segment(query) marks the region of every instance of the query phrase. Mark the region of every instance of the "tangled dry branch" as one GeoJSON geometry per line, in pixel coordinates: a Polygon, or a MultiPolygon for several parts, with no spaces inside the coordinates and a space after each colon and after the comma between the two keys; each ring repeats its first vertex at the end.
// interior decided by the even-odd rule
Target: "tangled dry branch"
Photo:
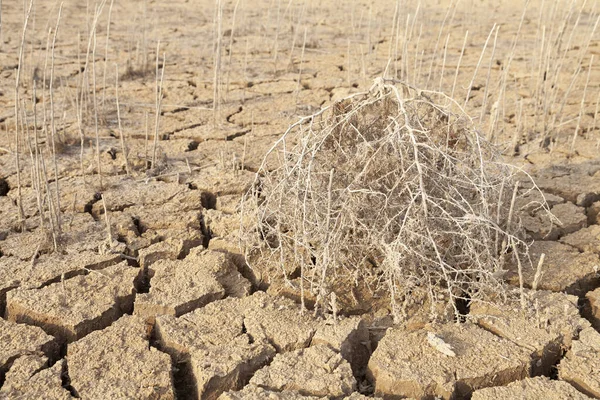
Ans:
{"type": "Polygon", "coordinates": [[[434,315],[437,305],[443,304],[458,314],[457,299],[503,299],[507,293],[502,279],[507,263],[526,264],[528,248],[514,209],[519,197],[536,189],[520,191],[515,168],[504,163],[493,147],[480,137],[472,121],[457,103],[442,93],[417,89],[402,82],[378,79],[369,92],[355,95],[292,125],[268,152],[257,175],[256,185],[245,198],[243,213],[254,221],[253,226],[243,232],[248,260],[276,265],[283,276],[290,268],[300,273],[303,290],[317,297],[317,306],[326,308],[335,294],[348,289],[347,285],[367,282],[371,287],[382,289],[389,296],[395,316],[405,316],[408,305],[421,295],[426,297],[434,315]]]}

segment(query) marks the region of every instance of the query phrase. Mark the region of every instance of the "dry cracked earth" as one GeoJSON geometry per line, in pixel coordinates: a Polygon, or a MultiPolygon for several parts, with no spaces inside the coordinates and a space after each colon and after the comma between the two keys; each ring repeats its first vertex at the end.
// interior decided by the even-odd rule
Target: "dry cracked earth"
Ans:
{"type": "MultiPolygon", "coordinates": [[[[366,1],[263,0],[255,1],[37,1],[25,2],[6,1],[2,4],[0,50],[0,399],[348,399],[577,399],[600,398],[600,176],[598,99],[600,91],[598,2],[566,1],[366,1]],[[542,277],[536,280],[535,267],[523,271],[529,309],[473,304],[465,309],[465,322],[431,323],[419,314],[395,325],[387,302],[353,290],[337,318],[300,311],[298,278],[285,282],[269,269],[248,268],[239,248],[240,204],[268,147],[296,120],[353,93],[368,90],[374,78],[386,74],[453,95],[481,127],[482,134],[499,144],[506,158],[532,175],[560,223],[551,224],[524,204],[518,214],[533,243],[531,250],[534,267],[543,254],[542,277]],[[431,345],[432,333],[452,348],[451,355],[431,345]],[[157,91],[162,95],[157,117],[157,91]]],[[[518,285],[519,276],[514,268],[505,275],[509,284],[518,285]]]]}

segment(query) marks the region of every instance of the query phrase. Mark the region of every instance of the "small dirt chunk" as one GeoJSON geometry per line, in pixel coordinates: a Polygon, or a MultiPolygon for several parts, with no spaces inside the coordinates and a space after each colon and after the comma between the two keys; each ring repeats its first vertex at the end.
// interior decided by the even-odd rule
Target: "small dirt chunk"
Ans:
{"type": "MultiPolygon", "coordinates": [[[[596,272],[600,261],[600,257],[596,254],[588,252],[581,253],[574,247],[554,241],[535,241],[530,248],[530,255],[532,262],[532,266],[523,266],[523,273],[525,287],[531,288],[535,277],[537,266],[542,253],[546,255],[541,268],[542,275],[538,285],[538,289],[556,292],[564,292],[581,297],[600,284],[600,277],[596,272]]],[[[506,277],[510,284],[519,285],[519,280],[516,265],[512,265],[510,271],[506,277]]]]}
{"type": "MultiPolygon", "coordinates": [[[[152,321],[156,315],[168,315],[179,316],[219,299],[225,296],[226,292],[223,285],[217,280],[227,274],[239,274],[222,253],[194,257],[189,257],[184,260],[159,260],[150,267],[151,285],[150,292],[138,295],[135,306],[135,313],[152,321]],[[214,273],[214,269],[220,269],[219,275],[214,273]]],[[[239,280],[245,279],[239,276],[239,280]]]]}
{"type": "Polygon", "coordinates": [[[204,307],[193,311],[178,318],[171,316],[157,316],[155,333],[161,349],[170,354],[180,370],[180,389],[194,398],[214,400],[225,391],[241,389],[253,373],[273,358],[275,350],[267,341],[247,333],[244,325],[245,299],[228,298],[211,303],[204,307]]]}
{"type": "Polygon", "coordinates": [[[263,338],[273,345],[278,352],[290,351],[308,347],[316,330],[317,321],[306,313],[301,314],[298,305],[291,300],[272,296],[262,292],[257,292],[245,301],[246,307],[244,324],[248,332],[255,338],[263,338]]]}
{"type": "Polygon", "coordinates": [[[530,351],[523,348],[509,341],[498,337],[473,324],[452,324],[429,326],[429,332],[422,330],[412,331],[395,328],[389,329],[370,359],[367,376],[375,383],[375,395],[393,398],[410,397],[421,398],[434,396],[444,399],[469,396],[472,391],[483,387],[503,385],[528,376],[530,363],[530,351]],[[428,332],[433,334],[449,346],[455,354],[455,358],[447,356],[429,344],[427,338],[428,332]]]}
{"type": "Polygon", "coordinates": [[[586,209],[569,202],[555,204],[551,209],[552,214],[557,218],[557,221],[551,221],[542,209],[530,214],[522,214],[521,218],[523,225],[533,239],[538,240],[556,240],[565,235],[579,230],[587,226],[587,220],[586,209]]]}
{"type": "Polygon", "coordinates": [[[6,377],[4,384],[0,392],[0,399],[9,399],[32,400],[42,399],[55,400],[61,400],[72,399],[70,392],[62,386],[62,375],[65,363],[64,359],[57,362],[51,367],[46,369],[49,360],[45,357],[41,357],[36,355],[26,355],[16,359],[6,377]]]}
{"type": "Polygon", "coordinates": [[[58,356],[59,346],[55,338],[47,334],[41,329],[37,327],[14,323],[0,318],[0,376],[8,370],[13,361],[22,356],[29,355],[45,356],[54,361],[58,356]]]}
{"type": "Polygon", "coordinates": [[[32,263],[31,260],[24,261],[14,257],[0,257],[0,311],[4,310],[6,297],[8,291],[18,287],[30,289],[38,288],[60,280],[63,275],[66,279],[81,274],[86,273],[87,270],[95,270],[104,268],[118,263],[122,260],[120,255],[116,254],[110,254],[102,255],[91,252],[83,252],[76,254],[43,254],[32,263]]]}
{"type": "Polygon", "coordinates": [[[325,344],[341,354],[344,359],[350,363],[355,376],[363,376],[366,372],[366,367],[371,354],[370,337],[367,325],[361,317],[352,317],[350,318],[344,318],[335,322],[323,323],[317,330],[312,339],[311,345],[325,344]]]}
{"type": "Polygon", "coordinates": [[[583,193],[600,193],[600,181],[598,178],[600,175],[600,165],[597,160],[584,163],[567,165],[561,164],[551,166],[538,172],[535,177],[536,184],[542,190],[562,197],[572,202],[576,202],[578,197],[583,193]]]}
{"type": "Polygon", "coordinates": [[[301,394],[315,396],[326,396],[332,398],[339,398],[350,394],[356,390],[357,383],[352,373],[350,365],[341,355],[325,345],[318,345],[282,354],[278,354],[270,365],[256,372],[250,383],[264,388],[277,391],[290,390],[297,391],[301,394]]]}
{"type": "Polygon", "coordinates": [[[600,288],[599,288],[589,292],[586,295],[587,304],[584,309],[585,315],[591,322],[596,329],[600,331],[600,288]]]}
{"type": "Polygon", "coordinates": [[[125,261],[121,263],[98,271],[92,271],[87,275],[82,275],[46,286],[40,289],[16,289],[8,293],[6,315],[9,320],[40,326],[46,331],[67,342],[78,340],[93,331],[107,327],[124,313],[132,311],[135,294],[135,283],[140,277],[141,269],[129,267],[125,261]]]}
{"type": "Polygon", "coordinates": [[[526,291],[528,305],[524,313],[518,304],[498,306],[480,302],[471,303],[470,316],[476,318],[478,325],[487,330],[522,347],[530,350],[532,359],[531,367],[532,375],[550,375],[555,364],[560,360],[563,348],[569,348],[573,339],[577,338],[580,331],[589,326],[589,322],[580,316],[577,304],[578,297],[545,291],[526,291]]]}
{"type": "Polygon", "coordinates": [[[154,263],[160,260],[177,260],[182,254],[184,250],[183,247],[183,241],[175,239],[167,239],[167,240],[155,243],[145,248],[139,250],[138,255],[139,264],[145,271],[154,263]]]}
{"type": "Polygon", "coordinates": [[[587,217],[585,214],[585,208],[581,207],[567,201],[566,203],[558,204],[551,208],[552,214],[557,217],[560,222],[560,225],[556,227],[558,236],[562,236],[566,234],[574,232],[587,226],[587,217]]]}
{"type": "Polygon", "coordinates": [[[148,341],[146,324],[142,319],[134,316],[124,316],[109,327],[101,331],[94,332],[82,339],[69,345],[67,355],[71,385],[81,398],[102,400],[111,398],[161,399],[167,400],[174,399],[171,371],[171,361],[169,356],[150,346],[148,341]]]}
{"type": "Polygon", "coordinates": [[[600,225],[592,225],[578,231],[565,236],[561,238],[561,242],[572,246],[578,249],[583,252],[591,252],[600,253],[600,225]]]}
{"type": "Polygon", "coordinates": [[[269,390],[253,385],[247,385],[240,391],[235,392],[231,391],[223,394],[217,400],[253,400],[258,399],[281,400],[325,400],[328,398],[326,397],[306,396],[298,393],[297,391],[281,391],[283,392],[269,390]]]}
{"type": "Polygon", "coordinates": [[[495,387],[478,390],[473,393],[472,400],[489,400],[506,399],[537,400],[541,399],[550,400],[586,400],[591,398],[578,391],[567,382],[551,380],[546,377],[537,377],[535,378],[529,378],[511,383],[503,387],[495,387]]]}
{"type": "Polygon", "coordinates": [[[600,333],[590,327],[584,330],[580,333],[579,340],[574,341],[566,356],[559,365],[559,379],[563,380],[568,382],[581,392],[595,398],[600,398],[600,367],[600,333]]]}
{"type": "Polygon", "coordinates": [[[596,224],[600,224],[600,201],[595,201],[587,210],[588,219],[588,223],[589,225],[596,224]]]}

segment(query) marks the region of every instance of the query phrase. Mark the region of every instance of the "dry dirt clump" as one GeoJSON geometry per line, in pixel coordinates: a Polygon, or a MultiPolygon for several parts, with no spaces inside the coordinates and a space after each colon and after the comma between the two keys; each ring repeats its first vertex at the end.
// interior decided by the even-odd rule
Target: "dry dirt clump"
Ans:
{"type": "Polygon", "coordinates": [[[559,365],[559,378],[570,383],[581,392],[586,394],[595,398],[600,398],[600,367],[600,334],[592,328],[587,328],[581,332],[579,340],[575,341],[566,356],[559,365]]]}
{"type": "Polygon", "coordinates": [[[301,275],[302,292],[316,296],[317,306],[336,312],[336,299],[348,292],[350,287],[367,282],[374,288],[383,288],[391,299],[396,317],[403,316],[411,301],[430,300],[432,314],[436,314],[435,304],[445,303],[458,314],[456,299],[479,298],[504,292],[502,273],[507,262],[525,267],[527,248],[514,206],[520,196],[529,196],[537,208],[546,208],[543,196],[528,182],[533,189],[523,192],[515,178],[515,169],[502,162],[496,150],[479,135],[471,120],[457,103],[441,93],[417,89],[404,83],[377,79],[369,92],[353,96],[296,123],[269,150],[259,170],[255,186],[245,198],[243,215],[253,214],[257,225],[246,230],[247,257],[254,269],[269,265],[274,274],[287,280],[301,275]]]}
{"type": "Polygon", "coordinates": [[[51,368],[45,368],[49,360],[45,357],[41,357],[37,355],[25,355],[16,359],[6,377],[4,384],[0,390],[0,399],[19,399],[24,400],[29,399],[33,400],[37,399],[64,400],[73,398],[68,390],[63,387],[62,377],[66,364],[64,359],[55,363],[51,368]]]}
{"type": "Polygon", "coordinates": [[[82,339],[68,346],[67,359],[72,389],[83,399],[125,399],[129,398],[170,400],[175,398],[172,385],[172,369],[170,357],[150,346],[145,322],[140,318],[132,316],[124,316],[104,330],[94,332],[82,339]]]}
{"type": "Polygon", "coordinates": [[[356,390],[357,383],[352,374],[351,368],[348,362],[326,345],[318,345],[307,348],[276,355],[272,363],[268,366],[256,372],[249,383],[260,387],[276,391],[290,390],[297,391],[301,394],[315,396],[325,396],[336,399],[341,398],[345,395],[349,395],[356,390]]]}
{"type": "Polygon", "coordinates": [[[550,380],[548,377],[538,377],[534,378],[526,378],[525,380],[514,382],[504,387],[499,387],[487,388],[475,391],[471,400],[519,399],[522,400],[536,400],[540,399],[553,400],[585,400],[591,398],[578,391],[572,386],[566,382],[550,380]]]}
{"type": "Polygon", "coordinates": [[[102,329],[108,326],[122,315],[133,310],[133,305],[136,291],[135,284],[140,278],[140,269],[130,267],[123,261],[122,263],[96,271],[92,271],[87,275],[82,275],[38,289],[18,289],[8,292],[6,315],[8,320],[39,326],[62,341],[73,342],[95,330],[102,329]]]}
{"type": "Polygon", "coordinates": [[[160,348],[171,355],[179,370],[176,379],[182,382],[179,387],[195,398],[213,400],[225,391],[241,389],[254,372],[272,360],[276,353],[297,350],[309,346],[317,325],[317,320],[299,313],[299,308],[291,300],[272,297],[263,292],[257,292],[251,296],[240,298],[228,298],[216,301],[176,318],[171,315],[161,315],[156,318],[155,335],[160,348]]]}
{"type": "Polygon", "coordinates": [[[442,325],[429,327],[427,332],[421,330],[411,331],[395,328],[389,329],[370,359],[368,366],[368,377],[374,382],[376,395],[386,398],[396,398],[413,397],[419,399],[435,397],[445,399],[468,398],[473,390],[486,387],[503,385],[529,376],[530,352],[524,348],[499,337],[473,324],[462,324],[450,323],[442,325]]]}
{"type": "Polygon", "coordinates": [[[487,331],[531,351],[531,376],[544,375],[550,376],[565,349],[570,348],[572,341],[578,337],[580,331],[590,326],[589,322],[580,316],[577,304],[579,298],[562,293],[555,293],[547,291],[529,291],[525,292],[528,305],[524,310],[516,306],[505,305],[501,306],[476,302],[471,304],[469,317],[475,319],[477,324],[487,331]]]}

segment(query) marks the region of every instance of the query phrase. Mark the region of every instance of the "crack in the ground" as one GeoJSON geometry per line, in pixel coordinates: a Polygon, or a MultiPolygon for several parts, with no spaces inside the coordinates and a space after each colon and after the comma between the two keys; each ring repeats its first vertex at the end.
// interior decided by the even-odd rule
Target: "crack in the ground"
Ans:
{"type": "Polygon", "coordinates": [[[248,129],[243,131],[242,131],[231,134],[226,137],[226,141],[231,141],[237,138],[242,137],[251,132],[252,130],[253,129],[248,129]]]}
{"type": "Polygon", "coordinates": [[[64,359],[61,373],[61,377],[62,387],[68,391],[74,398],[80,398],[80,397],[76,390],[71,384],[71,380],[69,375],[68,366],[68,360],[64,359]]]}
{"type": "Polygon", "coordinates": [[[239,106],[239,108],[234,112],[230,114],[226,117],[226,121],[229,123],[232,123],[231,118],[232,118],[236,115],[240,114],[243,110],[243,106],[239,106]]]}

